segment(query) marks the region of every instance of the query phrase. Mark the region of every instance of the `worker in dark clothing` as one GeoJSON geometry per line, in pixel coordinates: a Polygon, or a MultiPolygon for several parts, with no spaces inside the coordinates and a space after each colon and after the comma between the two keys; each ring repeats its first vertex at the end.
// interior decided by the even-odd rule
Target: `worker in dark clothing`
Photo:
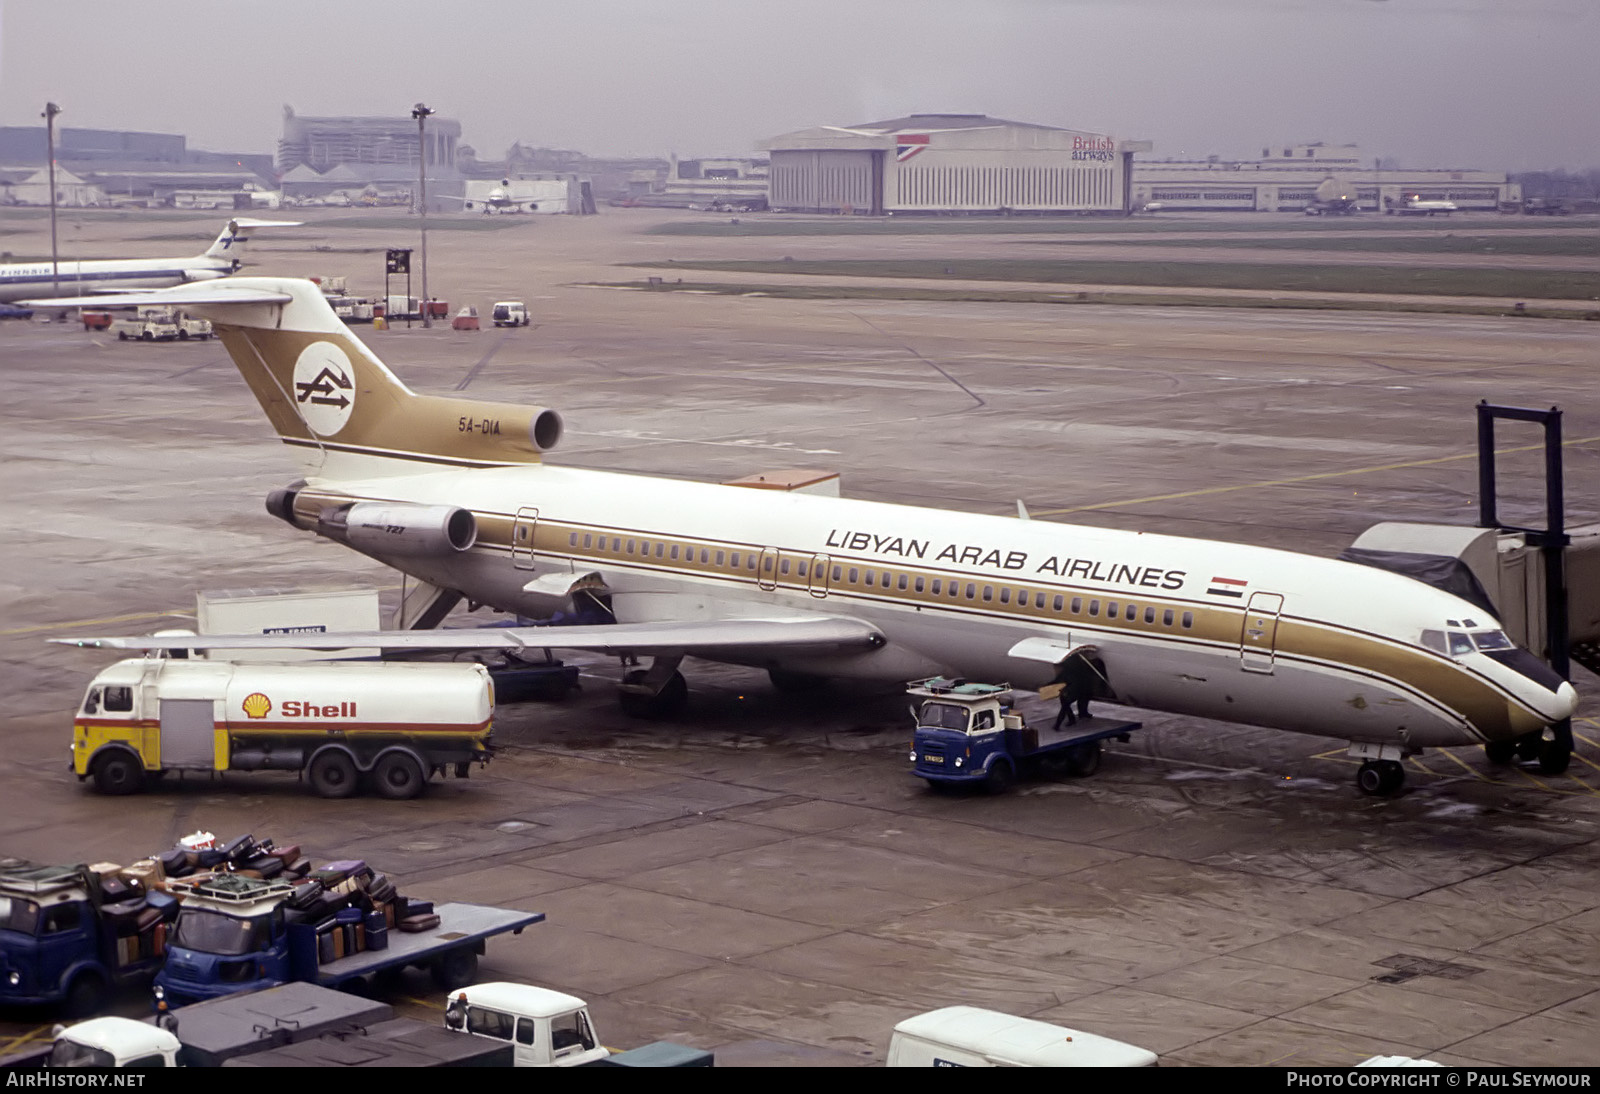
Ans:
{"type": "Polygon", "coordinates": [[[1068,725],[1075,725],[1080,717],[1090,719],[1089,702],[1093,692],[1094,669],[1080,652],[1069,657],[1060,664],[1052,682],[1061,684],[1059,712],[1053,728],[1058,731],[1064,722],[1068,725]],[[1077,713],[1073,711],[1075,704],[1077,713]]]}

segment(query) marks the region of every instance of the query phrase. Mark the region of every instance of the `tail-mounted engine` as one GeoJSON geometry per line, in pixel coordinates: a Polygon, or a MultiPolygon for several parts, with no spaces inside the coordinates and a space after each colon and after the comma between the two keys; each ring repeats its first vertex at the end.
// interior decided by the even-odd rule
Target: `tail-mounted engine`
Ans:
{"type": "Polygon", "coordinates": [[[476,518],[469,510],[447,505],[420,505],[404,503],[360,502],[323,510],[315,528],[317,533],[343,542],[358,550],[378,555],[443,556],[468,550],[475,544],[477,536],[476,518]]]}

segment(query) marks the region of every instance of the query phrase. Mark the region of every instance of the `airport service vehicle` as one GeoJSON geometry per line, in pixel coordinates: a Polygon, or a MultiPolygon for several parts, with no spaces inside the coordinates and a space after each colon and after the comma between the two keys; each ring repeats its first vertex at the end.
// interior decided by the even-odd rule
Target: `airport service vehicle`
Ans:
{"type": "Polygon", "coordinates": [[[178,337],[179,341],[196,340],[208,340],[212,337],[213,329],[212,324],[207,320],[195,318],[179,312],[174,317],[178,330],[178,337]]]}
{"type": "Polygon", "coordinates": [[[480,329],[480,321],[476,307],[468,305],[461,308],[452,320],[452,329],[476,331],[480,329]]]}
{"type": "Polygon", "coordinates": [[[167,946],[166,962],[154,982],[164,997],[179,1005],[291,982],[304,982],[335,989],[413,967],[428,969],[441,988],[454,989],[472,981],[488,939],[544,921],[544,914],[462,903],[434,904],[396,894],[391,883],[359,862],[329,864],[299,884],[224,874],[168,884],[183,897],[185,906],[167,946]]]}
{"type": "Polygon", "coordinates": [[[315,284],[288,278],[252,277],[111,298],[121,304],[163,299],[210,318],[302,476],[270,494],[267,511],[296,529],[344,544],[414,578],[419,600],[470,601],[533,619],[571,610],[574,589],[601,590],[608,618],[592,625],[446,631],[174,639],[144,636],[67,638],[69,645],[124,649],[210,647],[520,649],[552,645],[649,658],[648,667],[623,669],[628,711],[662,717],[683,709],[689,690],[679,667],[690,655],[764,669],[781,682],[811,676],[902,682],[941,674],[1039,688],[1053,679],[1060,649],[1093,644],[1103,670],[1105,702],[1340,739],[1365,761],[1357,781],[1364,793],[1396,792],[1404,779],[1403,760],[1428,748],[1525,742],[1555,774],[1571,759],[1571,735],[1559,732],[1577,708],[1574,687],[1506,637],[1492,611],[1428,581],[1370,566],[1236,543],[555,466],[543,455],[561,441],[562,417],[553,409],[414,393],[335,317],[315,284]]]}
{"type": "Polygon", "coordinates": [[[531,322],[526,303],[519,301],[502,301],[494,304],[491,312],[491,316],[494,326],[501,327],[527,326],[531,322]]]}
{"type": "Polygon", "coordinates": [[[443,1019],[447,1029],[512,1046],[514,1067],[623,1066],[712,1066],[713,1056],[708,1052],[663,1041],[616,1054],[599,1043],[585,1001],[569,994],[530,985],[495,981],[453,991],[443,1019]]]}
{"type": "Polygon", "coordinates": [[[317,663],[256,663],[150,657],[120,661],[96,675],[73,722],[73,771],[106,795],[138,793],[149,778],[173,772],[302,771],[314,791],[324,797],[341,798],[356,794],[365,776],[379,795],[393,799],[415,798],[435,773],[468,777],[472,765],[489,762],[494,694],[487,669],[477,663],[371,662],[317,663]]]}
{"type": "Polygon", "coordinates": [[[55,264],[47,261],[0,265],[0,301],[13,301],[46,293],[56,293],[67,298],[139,289],[150,289],[224,277],[237,271],[243,264],[243,253],[255,229],[295,226],[299,223],[237,218],[230,219],[212,245],[202,254],[185,258],[74,261],[55,264]]]}
{"type": "Polygon", "coordinates": [[[1136,1046],[1040,1021],[967,1006],[953,1006],[912,1017],[894,1026],[886,1066],[984,1067],[1001,1066],[1046,1067],[1141,1067],[1158,1065],[1156,1054],[1136,1046]]]}
{"type": "Polygon", "coordinates": [[[97,1009],[112,989],[154,977],[164,961],[166,939],[177,917],[179,899],[162,892],[149,890],[116,875],[116,866],[105,872],[87,865],[49,866],[12,862],[0,866],[0,1005],[64,1004],[67,1012],[81,1016],[97,1009]]]}
{"type": "Polygon", "coordinates": [[[179,1014],[163,1012],[159,1017],[142,1021],[119,1017],[101,1017],[57,1030],[53,1044],[0,1063],[12,1066],[91,1067],[136,1067],[303,1066],[312,1065],[425,1066],[452,1065],[511,1066],[511,1050],[413,1020],[395,1018],[391,1006],[311,984],[291,983],[255,992],[236,993],[189,1005],[179,1014]]]}
{"type": "Polygon", "coordinates": [[[85,309],[79,314],[85,330],[106,330],[111,327],[114,319],[112,313],[103,311],[93,311],[85,309]]]}
{"type": "Polygon", "coordinates": [[[1091,775],[1099,768],[1102,741],[1109,739],[1127,741],[1129,732],[1142,727],[1139,722],[1090,718],[1058,730],[1045,726],[1030,726],[1013,710],[1011,687],[938,677],[909,684],[907,694],[923,702],[914,710],[916,725],[911,755],[914,773],[934,788],[980,784],[992,793],[1003,792],[1020,774],[1034,769],[1077,776],[1091,775]]]}
{"type": "Polygon", "coordinates": [[[109,328],[121,341],[136,340],[147,342],[158,341],[173,341],[179,339],[180,327],[167,309],[141,309],[139,314],[131,316],[118,316],[113,319],[109,328]]]}

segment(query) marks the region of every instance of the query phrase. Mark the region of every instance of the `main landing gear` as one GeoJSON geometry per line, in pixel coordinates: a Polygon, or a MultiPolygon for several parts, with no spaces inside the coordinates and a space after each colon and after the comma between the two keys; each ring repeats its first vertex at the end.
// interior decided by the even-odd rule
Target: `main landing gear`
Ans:
{"type": "Polygon", "coordinates": [[[1402,761],[1406,755],[1413,754],[1418,750],[1407,750],[1398,745],[1351,742],[1347,755],[1364,760],[1356,773],[1356,785],[1362,793],[1370,796],[1387,797],[1396,794],[1404,785],[1406,774],[1402,761]]]}
{"type": "Polygon", "coordinates": [[[682,655],[667,657],[654,657],[649,669],[626,669],[619,690],[619,700],[623,712],[631,717],[654,720],[670,718],[682,712],[686,706],[688,694],[686,681],[678,669],[682,655]]]}

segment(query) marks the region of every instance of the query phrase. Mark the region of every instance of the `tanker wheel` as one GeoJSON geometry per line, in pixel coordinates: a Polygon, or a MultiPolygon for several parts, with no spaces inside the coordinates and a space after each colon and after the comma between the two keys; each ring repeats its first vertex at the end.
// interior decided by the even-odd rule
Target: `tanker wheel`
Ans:
{"type": "Polygon", "coordinates": [[[115,749],[104,753],[95,760],[92,773],[96,789],[102,794],[118,796],[136,793],[142,789],[144,781],[143,763],[131,753],[121,749],[115,749]]]}
{"type": "Polygon", "coordinates": [[[426,784],[426,775],[416,758],[406,752],[390,752],[380,757],[371,774],[373,785],[380,797],[393,800],[404,800],[414,798],[421,794],[426,784]]]}
{"type": "Polygon", "coordinates": [[[337,799],[350,797],[356,792],[359,782],[359,774],[352,758],[346,753],[337,749],[330,749],[320,753],[313,759],[308,772],[308,779],[314,792],[325,798],[337,799]]]}

